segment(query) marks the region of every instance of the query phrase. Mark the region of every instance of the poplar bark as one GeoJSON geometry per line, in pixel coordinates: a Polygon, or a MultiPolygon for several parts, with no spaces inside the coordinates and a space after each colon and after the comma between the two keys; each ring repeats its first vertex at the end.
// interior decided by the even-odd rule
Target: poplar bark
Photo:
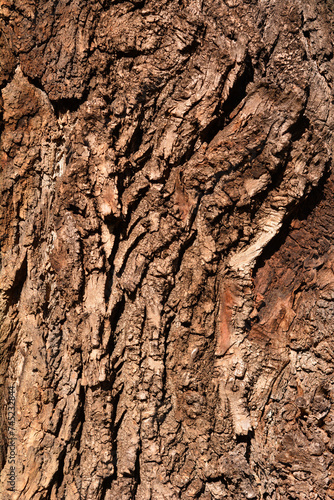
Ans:
{"type": "Polygon", "coordinates": [[[0,231],[1,253],[0,288],[0,455],[2,499],[39,500],[213,500],[334,500],[334,338],[334,215],[333,132],[334,128],[333,1],[308,0],[131,0],[0,0],[0,231]],[[10,396],[15,390],[15,491],[10,491],[10,396]]]}

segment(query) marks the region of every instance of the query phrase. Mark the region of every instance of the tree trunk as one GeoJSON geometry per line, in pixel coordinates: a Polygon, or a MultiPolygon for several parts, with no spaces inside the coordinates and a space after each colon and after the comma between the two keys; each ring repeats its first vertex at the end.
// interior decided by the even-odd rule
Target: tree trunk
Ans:
{"type": "Polygon", "coordinates": [[[334,500],[334,340],[334,181],[332,157],[334,124],[333,1],[306,0],[155,0],[124,2],[108,0],[0,0],[1,167],[0,229],[2,259],[0,285],[1,499],[102,500],[219,499],[334,500]]]}

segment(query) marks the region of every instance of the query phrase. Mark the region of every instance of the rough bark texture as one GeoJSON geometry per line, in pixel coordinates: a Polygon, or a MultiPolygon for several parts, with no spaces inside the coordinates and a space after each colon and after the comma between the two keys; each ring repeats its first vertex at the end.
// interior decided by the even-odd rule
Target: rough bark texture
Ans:
{"type": "Polygon", "coordinates": [[[333,2],[322,0],[153,0],[125,2],[102,0],[0,0],[1,167],[0,225],[2,261],[0,287],[1,466],[1,499],[102,500],[218,499],[334,500],[334,386],[333,373],[334,275],[333,74],[333,2]],[[16,387],[16,492],[8,491],[8,387],[16,387]]]}

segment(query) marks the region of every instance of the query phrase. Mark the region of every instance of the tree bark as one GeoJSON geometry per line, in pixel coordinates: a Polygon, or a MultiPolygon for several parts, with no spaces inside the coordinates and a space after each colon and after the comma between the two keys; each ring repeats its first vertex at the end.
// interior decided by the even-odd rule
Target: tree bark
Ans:
{"type": "Polygon", "coordinates": [[[229,499],[334,500],[334,372],[333,350],[334,288],[333,61],[333,1],[299,0],[155,0],[124,2],[108,0],[0,0],[1,175],[0,222],[1,260],[0,294],[1,464],[1,499],[102,500],[229,499]]]}

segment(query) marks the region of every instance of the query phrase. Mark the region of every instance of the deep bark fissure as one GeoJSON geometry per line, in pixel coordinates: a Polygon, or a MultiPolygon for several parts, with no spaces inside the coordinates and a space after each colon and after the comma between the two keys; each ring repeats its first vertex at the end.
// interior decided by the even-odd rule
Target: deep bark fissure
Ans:
{"type": "Polygon", "coordinates": [[[318,185],[314,187],[301,203],[294,207],[284,220],[281,228],[277,235],[275,236],[263,250],[258,260],[257,261],[253,271],[253,277],[257,274],[259,268],[263,267],[265,263],[270,260],[272,256],[276,253],[285,242],[287,237],[290,236],[291,224],[294,220],[307,220],[308,217],[322,201],[324,196],[324,188],[330,176],[331,176],[330,163],[327,163],[325,167],[324,172],[320,180],[318,185]]]}

